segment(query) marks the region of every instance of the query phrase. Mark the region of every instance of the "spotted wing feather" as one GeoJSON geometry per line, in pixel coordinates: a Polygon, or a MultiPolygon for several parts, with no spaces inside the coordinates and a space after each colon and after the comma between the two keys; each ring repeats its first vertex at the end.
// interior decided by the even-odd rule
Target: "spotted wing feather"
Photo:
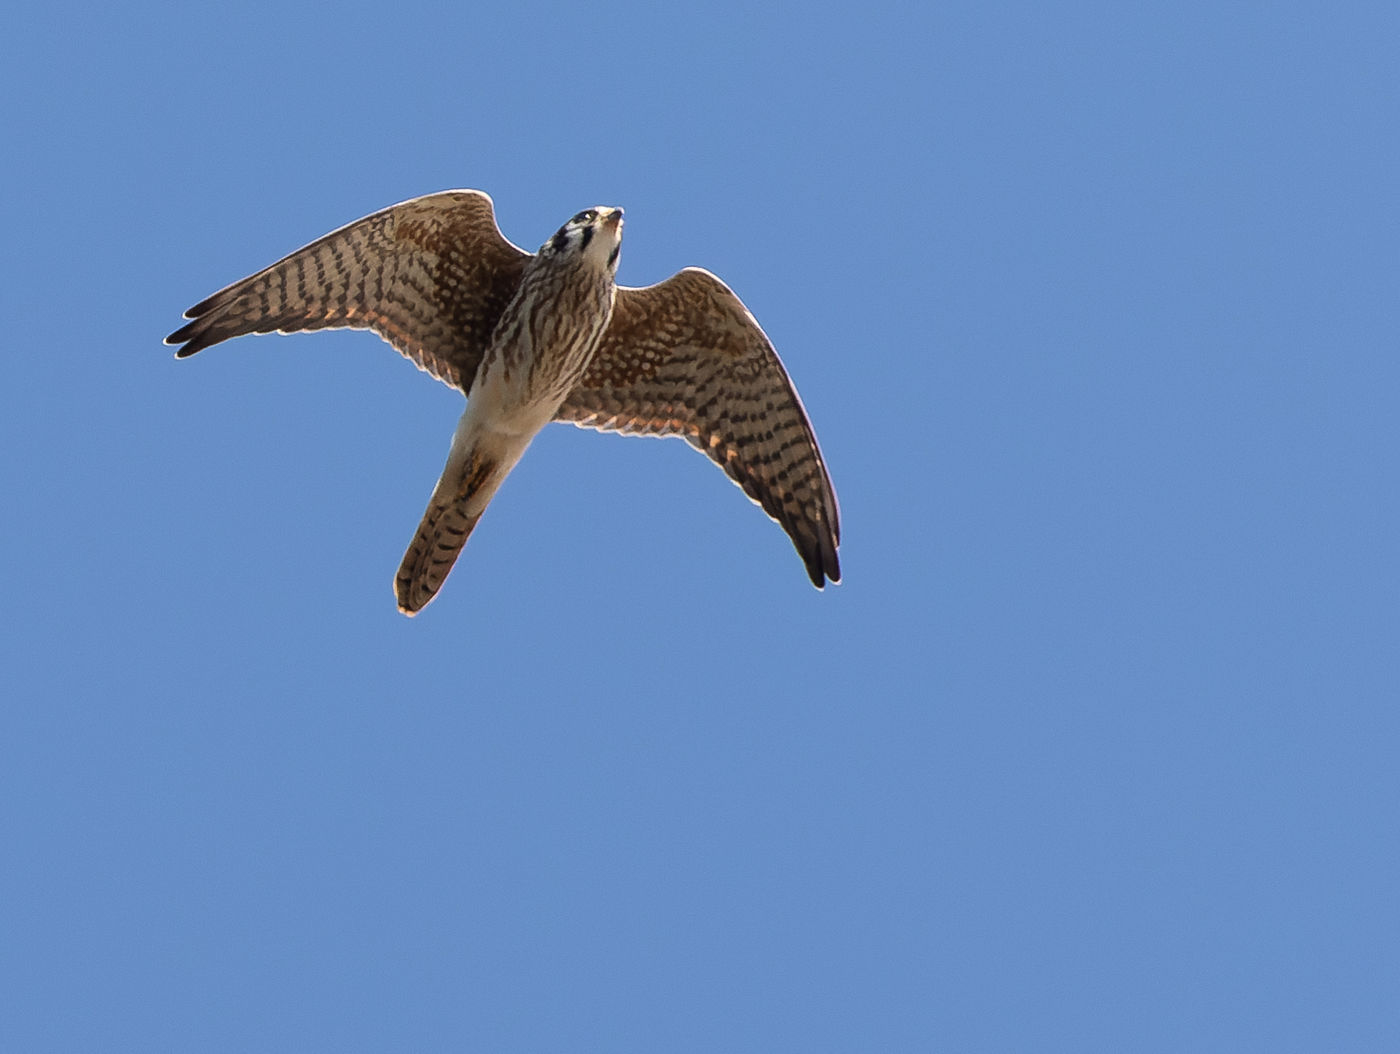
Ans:
{"type": "Polygon", "coordinates": [[[365,217],[323,237],[265,269],[212,295],[185,313],[190,322],[166,338],[166,344],[181,344],[177,357],[187,357],[207,347],[243,334],[342,328],[371,329],[417,365],[451,386],[468,391],[496,323],[519,283],[528,254],[506,240],[497,227],[490,197],[482,192],[461,189],[419,197],[365,217]]]}
{"type": "Polygon", "coordinates": [[[713,460],[788,533],[816,587],[841,580],[837,551],[840,535],[837,501],[813,431],[793,385],[768,338],[736,295],[719,279],[703,269],[689,268],[659,284],[639,289],[619,288],[610,325],[587,371],[556,416],[579,426],[641,435],[679,435],[713,460]]]}

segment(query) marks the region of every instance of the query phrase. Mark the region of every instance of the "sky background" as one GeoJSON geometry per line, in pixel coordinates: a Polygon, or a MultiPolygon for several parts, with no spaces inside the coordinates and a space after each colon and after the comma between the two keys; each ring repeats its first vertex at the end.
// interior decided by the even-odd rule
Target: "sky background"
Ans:
{"type": "Polygon", "coordinates": [[[8,325],[0,395],[0,663],[0,1049],[11,1051],[1393,1051],[1400,1048],[1400,532],[1397,299],[1400,276],[1400,15],[1393,3],[682,5],[314,5],[31,5],[6,19],[0,300],[8,325]],[[456,186],[488,190],[506,236],[532,250],[581,207],[626,206],[621,282],[647,285],[693,263],[714,270],[743,297],[780,350],[812,417],[843,506],[845,584],[816,593],[783,533],[686,445],[548,428],[502,490],[437,601],[415,621],[396,613],[391,580],[444,460],[462,401],[364,332],[246,338],[178,363],[161,341],[191,303],[336,227],[398,200],[456,186]]]}

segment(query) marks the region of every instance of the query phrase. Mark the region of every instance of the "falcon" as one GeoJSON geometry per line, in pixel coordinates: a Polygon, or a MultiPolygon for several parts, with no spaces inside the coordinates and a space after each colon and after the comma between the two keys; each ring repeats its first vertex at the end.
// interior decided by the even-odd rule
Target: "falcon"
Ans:
{"type": "Polygon", "coordinates": [[[690,267],[643,289],[615,285],[623,225],[623,209],[598,206],[576,214],[532,255],[501,235],[488,194],[456,189],[412,199],[348,224],[197,304],[184,314],[190,321],[165,339],[180,359],[242,334],[342,328],[370,329],[419,367],[468,397],[440,479],[394,580],[398,607],[413,616],[435,597],[496,491],[539,432],[552,420],[627,434],[682,437],[720,466],[789,535],[815,587],[839,581],[839,514],[836,498],[806,412],[770,341],[740,299],[715,275],[690,267]]]}

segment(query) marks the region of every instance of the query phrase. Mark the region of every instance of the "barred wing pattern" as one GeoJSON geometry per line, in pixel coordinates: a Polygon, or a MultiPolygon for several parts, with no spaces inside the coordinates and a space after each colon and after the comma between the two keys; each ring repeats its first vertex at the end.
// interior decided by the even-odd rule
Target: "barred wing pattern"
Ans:
{"type": "Polygon", "coordinates": [[[498,230],[490,197],[480,191],[456,190],[415,198],[360,219],[302,248],[264,270],[231,285],[191,308],[185,316],[193,320],[166,338],[166,344],[183,344],[176,356],[183,357],[242,334],[341,328],[371,329],[429,374],[466,393],[470,387],[495,325],[516,290],[529,254],[510,243],[498,230]]]}
{"type": "Polygon", "coordinates": [[[816,587],[841,580],[837,554],[840,532],[837,501],[813,431],[796,392],[770,341],[740,300],[719,278],[700,268],[687,268],[662,283],[639,289],[619,287],[609,329],[579,384],[569,395],[555,418],[581,426],[632,434],[681,436],[713,460],[788,533],[816,587]]]}

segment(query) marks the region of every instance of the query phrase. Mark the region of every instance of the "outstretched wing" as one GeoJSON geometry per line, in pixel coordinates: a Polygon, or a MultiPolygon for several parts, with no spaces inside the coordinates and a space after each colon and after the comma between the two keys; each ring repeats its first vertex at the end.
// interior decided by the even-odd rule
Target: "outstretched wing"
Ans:
{"type": "Polygon", "coordinates": [[[490,196],[475,190],[454,190],[416,198],[365,217],[323,237],[265,269],[212,295],[184,313],[193,320],[166,338],[166,344],[182,344],[176,357],[185,357],[230,338],[250,333],[287,332],[343,327],[371,329],[423,369],[451,386],[468,391],[496,323],[515,291],[529,254],[510,243],[497,228],[490,196]]]}
{"type": "Polygon", "coordinates": [[[689,268],[658,284],[640,289],[619,288],[610,325],[583,378],[567,398],[556,418],[586,427],[644,435],[679,435],[713,460],[789,534],[816,587],[841,580],[837,552],[840,535],[838,505],[810,423],[790,379],[766,335],[736,295],[719,279],[703,269],[689,268]]]}

